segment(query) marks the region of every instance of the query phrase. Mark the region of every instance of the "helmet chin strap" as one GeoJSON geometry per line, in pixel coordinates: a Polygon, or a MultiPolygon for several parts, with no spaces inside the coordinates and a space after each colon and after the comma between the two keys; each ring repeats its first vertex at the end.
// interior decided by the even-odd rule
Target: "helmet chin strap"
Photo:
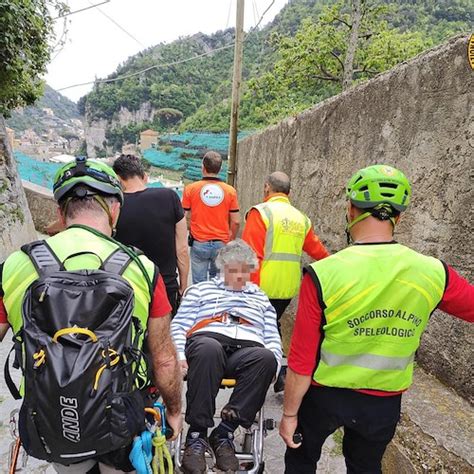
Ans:
{"type": "MultiPolygon", "coordinates": [[[[111,215],[109,207],[103,197],[96,194],[92,196],[95,201],[100,205],[107,215],[109,224],[111,230],[112,235],[113,237],[116,231],[112,215],[111,215]]],[[[66,201],[64,208],[64,213],[66,216],[67,212],[67,209],[73,197],[69,197],[66,201]]],[[[89,197],[91,197],[90,194],[89,197]]]]}
{"type": "Polygon", "coordinates": [[[113,220],[109,207],[103,197],[99,195],[95,195],[92,197],[96,200],[106,213],[108,217],[109,223],[109,225],[111,229],[112,237],[115,233],[115,226],[113,220]]]}
{"type": "Polygon", "coordinates": [[[382,203],[371,209],[363,213],[350,222],[346,214],[346,220],[347,222],[345,230],[348,245],[352,244],[352,237],[350,233],[350,230],[354,225],[370,216],[373,216],[382,221],[389,220],[392,224],[393,228],[395,228],[396,221],[394,216],[393,218],[393,208],[388,204],[382,203]]]}

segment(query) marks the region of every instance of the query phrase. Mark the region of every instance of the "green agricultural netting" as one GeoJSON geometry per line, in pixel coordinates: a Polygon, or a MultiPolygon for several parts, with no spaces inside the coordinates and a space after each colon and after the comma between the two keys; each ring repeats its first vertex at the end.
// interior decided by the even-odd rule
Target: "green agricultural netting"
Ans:
{"type": "Polygon", "coordinates": [[[15,151],[14,156],[16,160],[19,174],[22,179],[47,188],[52,190],[54,176],[56,172],[62,165],[58,163],[45,162],[41,162],[30,157],[20,152],[15,151]]]}
{"type": "MultiPolygon", "coordinates": [[[[182,152],[191,153],[191,150],[178,147],[166,152],[158,149],[148,149],[143,152],[143,157],[154,166],[175,171],[183,171],[183,177],[190,180],[195,181],[199,180],[202,176],[201,171],[201,158],[182,157],[182,152]]],[[[224,161],[222,169],[219,175],[220,179],[225,179],[227,170],[227,162],[224,161]]]]}
{"type": "MultiPolygon", "coordinates": [[[[179,134],[168,134],[160,136],[160,142],[164,144],[168,143],[172,144],[176,143],[183,144],[188,148],[211,150],[217,151],[225,155],[227,155],[229,143],[229,135],[226,133],[217,133],[186,132],[179,134]]],[[[241,132],[237,135],[239,140],[249,135],[249,132],[241,132]]]]}
{"type": "MultiPolygon", "coordinates": [[[[206,150],[215,150],[226,156],[228,147],[228,134],[185,132],[187,133],[163,135],[160,140],[163,149],[148,149],[143,154],[145,159],[155,166],[161,168],[181,172],[183,178],[195,181],[201,179],[201,159],[206,150]]],[[[43,162],[34,159],[20,152],[15,152],[14,156],[18,164],[19,173],[22,179],[47,188],[52,189],[53,178],[56,172],[62,165],[57,163],[43,162]]],[[[224,161],[219,177],[225,181],[227,170],[227,161],[224,161]]],[[[161,182],[150,183],[150,187],[161,187],[161,182]]],[[[248,132],[240,132],[238,139],[242,138],[250,134],[248,132]]]]}
{"type": "MultiPolygon", "coordinates": [[[[14,156],[16,160],[18,169],[21,179],[25,180],[52,190],[54,177],[57,170],[63,165],[59,163],[46,162],[42,162],[28,156],[20,152],[15,151],[14,156]]],[[[148,186],[156,188],[163,187],[162,182],[156,181],[158,182],[149,183],[148,186]]]]}

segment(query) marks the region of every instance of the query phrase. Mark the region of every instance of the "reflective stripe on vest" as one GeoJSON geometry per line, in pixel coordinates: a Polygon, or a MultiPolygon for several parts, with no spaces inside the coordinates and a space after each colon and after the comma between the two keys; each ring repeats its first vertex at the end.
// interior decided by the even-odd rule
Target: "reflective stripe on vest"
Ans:
{"type": "Polygon", "coordinates": [[[369,354],[345,355],[341,355],[333,354],[322,348],[320,353],[322,361],[328,366],[335,367],[345,365],[349,365],[376,370],[404,370],[414,361],[415,351],[407,357],[388,357],[379,355],[369,354]]]}
{"type": "Polygon", "coordinates": [[[301,277],[301,258],[304,241],[311,225],[310,219],[291,205],[287,197],[276,195],[265,202],[254,207],[260,214],[267,230],[266,234],[264,256],[260,273],[260,286],[269,298],[280,299],[289,299],[296,295],[299,289],[301,277]]]}
{"type": "Polygon", "coordinates": [[[442,298],[446,280],[446,273],[443,265],[439,260],[424,256],[400,244],[362,245],[349,247],[326,259],[313,263],[309,272],[316,276],[323,297],[325,321],[319,362],[313,376],[314,380],[322,385],[345,388],[396,391],[403,390],[411,386],[415,353],[420,343],[420,339],[431,314],[442,298]]]}

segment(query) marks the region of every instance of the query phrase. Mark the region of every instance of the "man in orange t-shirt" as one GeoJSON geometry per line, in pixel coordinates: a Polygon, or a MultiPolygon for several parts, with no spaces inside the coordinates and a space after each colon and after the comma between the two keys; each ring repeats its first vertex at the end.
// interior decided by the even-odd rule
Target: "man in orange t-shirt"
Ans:
{"type": "Polygon", "coordinates": [[[217,273],[215,262],[218,250],[231,240],[235,239],[240,225],[239,207],[236,190],[231,186],[223,182],[218,176],[222,166],[222,158],[219,153],[211,151],[205,154],[202,163],[203,179],[185,187],[183,195],[182,204],[187,217],[191,215],[190,222],[191,267],[193,284],[215,277],[217,273]]]}

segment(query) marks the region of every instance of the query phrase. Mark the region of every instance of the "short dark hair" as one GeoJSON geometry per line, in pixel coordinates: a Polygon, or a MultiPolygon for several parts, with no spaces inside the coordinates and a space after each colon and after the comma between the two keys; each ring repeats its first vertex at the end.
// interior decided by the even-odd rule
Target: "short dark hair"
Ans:
{"type": "Polygon", "coordinates": [[[203,165],[205,169],[208,173],[215,174],[219,173],[221,169],[222,163],[222,159],[221,155],[217,152],[213,151],[208,151],[203,158],[203,165]]]}
{"type": "MultiPolygon", "coordinates": [[[[66,198],[59,201],[60,210],[62,215],[67,219],[72,219],[84,213],[100,214],[104,212],[103,208],[93,196],[89,196],[84,198],[80,198],[74,197],[70,199],[66,198]]],[[[105,202],[110,207],[114,203],[120,201],[114,196],[106,196],[102,194],[101,196],[105,202]]]]}
{"type": "Polygon", "coordinates": [[[271,188],[273,192],[279,193],[283,193],[288,195],[290,191],[290,181],[289,177],[285,173],[278,171],[272,173],[267,177],[266,182],[271,188]]]}
{"type": "Polygon", "coordinates": [[[120,178],[127,180],[138,176],[143,179],[145,176],[145,168],[141,159],[133,155],[126,154],[128,155],[121,154],[113,163],[113,169],[120,178]]]}

